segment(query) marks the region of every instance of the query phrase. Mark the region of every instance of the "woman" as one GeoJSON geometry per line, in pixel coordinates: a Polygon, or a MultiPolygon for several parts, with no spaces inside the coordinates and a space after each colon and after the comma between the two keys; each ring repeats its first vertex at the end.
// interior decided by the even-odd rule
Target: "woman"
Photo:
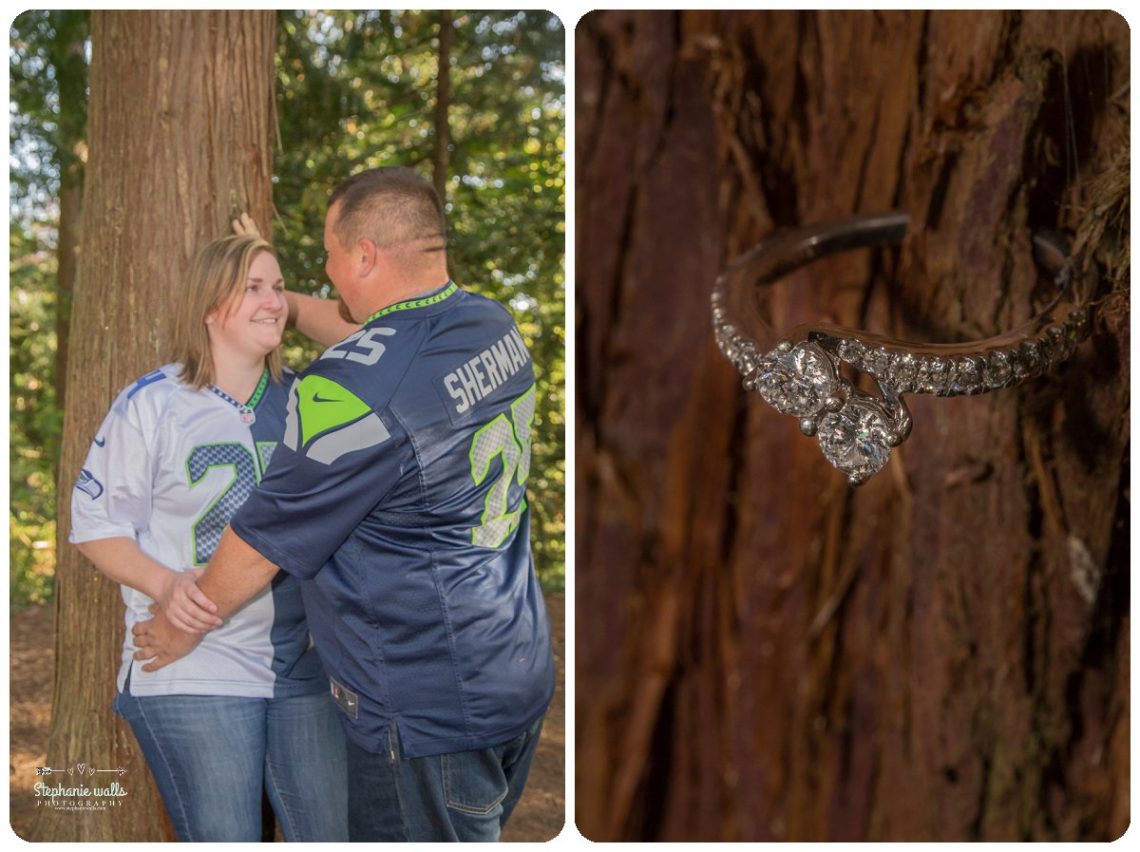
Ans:
{"type": "Polygon", "coordinates": [[[284,574],[224,624],[209,612],[213,605],[194,587],[194,579],[206,565],[231,515],[259,480],[284,429],[289,374],[282,367],[278,350],[288,310],[278,261],[270,245],[256,236],[238,235],[210,243],[193,261],[175,313],[175,361],[141,377],[118,396],[95,438],[73,495],[71,540],[107,576],[121,584],[127,619],[115,708],[132,726],[181,841],[260,841],[262,789],[266,790],[287,841],[347,841],[344,741],[322,668],[311,645],[296,580],[284,574]],[[148,618],[155,603],[182,629],[205,634],[188,657],[157,672],[146,673],[133,659],[132,625],[148,618]]]}

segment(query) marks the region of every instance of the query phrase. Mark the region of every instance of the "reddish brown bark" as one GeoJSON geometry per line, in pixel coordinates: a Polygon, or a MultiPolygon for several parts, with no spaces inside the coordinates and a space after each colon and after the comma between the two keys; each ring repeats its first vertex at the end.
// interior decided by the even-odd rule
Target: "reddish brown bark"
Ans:
{"type": "Polygon", "coordinates": [[[1109,839],[1128,824],[1127,323],[1128,27],[1112,13],[604,13],[588,15],[578,27],[578,233],[577,794],[579,828],[592,839],[1109,839]],[[722,263],[774,228],[893,208],[911,212],[913,228],[897,259],[852,255],[810,266],[779,297],[776,327],[823,316],[904,337],[948,341],[987,337],[1029,315],[1035,278],[1028,247],[1029,226],[1080,232],[1110,280],[1092,339],[1062,369],[1018,388],[970,398],[911,397],[915,431],[884,471],[854,491],[788,419],[741,390],[738,377],[712,344],[707,298],[722,263]]]}
{"type": "Polygon", "coordinates": [[[80,230],[82,203],[82,176],[68,174],[62,177],[59,196],[59,209],[56,332],[55,384],[57,402],[62,405],[66,401],[67,356],[70,337],[70,319],[71,303],[77,271],[81,239],[80,230]]]}
{"type": "Polygon", "coordinates": [[[68,35],[62,38],[57,28],[52,61],[58,100],[58,121],[55,160],[59,170],[58,223],[55,329],[56,333],[56,354],[53,368],[56,406],[63,408],[66,398],[67,357],[69,343],[71,302],[77,270],[81,240],[82,192],[86,144],[84,140],[86,105],[87,62],[85,57],[87,25],[62,27],[68,35]]]}
{"type": "Polygon", "coordinates": [[[129,729],[111,713],[123,628],[120,593],[68,544],[71,490],[96,428],[119,389],[169,358],[167,323],[187,260],[203,244],[226,233],[232,207],[250,210],[257,221],[268,222],[273,132],[273,67],[275,19],[272,12],[92,12],[92,53],[88,134],[90,155],[86,171],[82,231],[84,240],[72,313],[58,518],[59,554],[56,578],[56,669],[48,763],[52,767],[125,768],[119,781],[128,793],[113,808],[89,810],[42,809],[35,837],[47,840],[154,840],[169,837],[160,800],[129,729]]]}

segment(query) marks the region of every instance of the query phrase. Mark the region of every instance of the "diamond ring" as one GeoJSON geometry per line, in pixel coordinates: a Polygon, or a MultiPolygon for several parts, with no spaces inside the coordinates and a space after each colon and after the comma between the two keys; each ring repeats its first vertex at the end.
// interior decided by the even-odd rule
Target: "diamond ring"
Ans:
{"type": "Polygon", "coordinates": [[[1042,232],[1033,234],[1034,258],[1051,277],[1055,291],[1049,303],[1033,318],[1005,334],[968,343],[946,344],[916,343],[826,323],[805,323],[777,336],[765,319],[764,286],[819,257],[841,251],[899,244],[905,233],[909,216],[896,212],[850,218],[819,227],[777,232],[732,262],[716,281],[712,296],[712,320],[717,345],[743,376],[744,389],[756,391],[779,412],[798,418],[803,434],[816,437],[823,455],[856,486],[884,467],[892,449],[908,437],[912,418],[901,395],[908,393],[954,396],[983,393],[1011,386],[1042,374],[1069,357],[1089,332],[1093,275],[1075,277],[1065,241],[1056,235],[1042,232]],[[871,377],[879,394],[867,393],[844,375],[843,366],[871,377]]]}

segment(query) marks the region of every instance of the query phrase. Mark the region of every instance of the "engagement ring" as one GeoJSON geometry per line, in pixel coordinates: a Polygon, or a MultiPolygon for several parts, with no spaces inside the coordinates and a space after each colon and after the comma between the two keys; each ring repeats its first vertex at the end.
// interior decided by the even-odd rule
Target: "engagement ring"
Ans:
{"type": "Polygon", "coordinates": [[[945,344],[916,343],[826,323],[805,323],[777,336],[765,318],[764,286],[819,257],[841,251],[899,244],[905,233],[909,216],[898,212],[855,217],[818,227],[778,232],[733,261],[716,280],[712,296],[712,324],[719,348],[743,376],[744,389],[756,391],[779,412],[799,418],[802,433],[817,438],[823,455],[856,486],[884,467],[892,449],[908,437],[912,419],[901,394],[922,393],[948,397],[983,393],[1011,386],[1040,375],[1067,359],[1089,332],[1093,275],[1076,277],[1063,239],[1043,232],[1033,234],[1034,258],[1051,277],[1056,293],[1035,317],[1007,333],[969,343],[945,344]],[[878,396],[863,391],[841,373],[841,363],[870,376],[878,388],[878,396]]]}

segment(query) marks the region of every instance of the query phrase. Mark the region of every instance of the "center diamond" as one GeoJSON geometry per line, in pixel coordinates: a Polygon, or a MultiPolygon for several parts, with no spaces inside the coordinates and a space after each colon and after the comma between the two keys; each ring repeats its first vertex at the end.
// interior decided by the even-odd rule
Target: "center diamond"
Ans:
{"type": "Polygon", "coordinates": [[[892,433],[890,422],[879,406],[868,400],[851,398],[838,413],[827,413],[820,421],[818,428],[818,438],[823,455],[837,468],[848,475],[853,484],[861,482],[880,470],[886,462],[890,453],[888,438],[892,433]]]}
{"type": "Polygon", "coordinates": [[[783,352],[779,347],[765,355],[758,364],[756,386],[763,398],[782,413],[797,416],[815,415],[823,409],[825,400],[836,393],[837,379],[834,367],[830,359],[817,345],[810,343],[801,343],[783,352]]]}

